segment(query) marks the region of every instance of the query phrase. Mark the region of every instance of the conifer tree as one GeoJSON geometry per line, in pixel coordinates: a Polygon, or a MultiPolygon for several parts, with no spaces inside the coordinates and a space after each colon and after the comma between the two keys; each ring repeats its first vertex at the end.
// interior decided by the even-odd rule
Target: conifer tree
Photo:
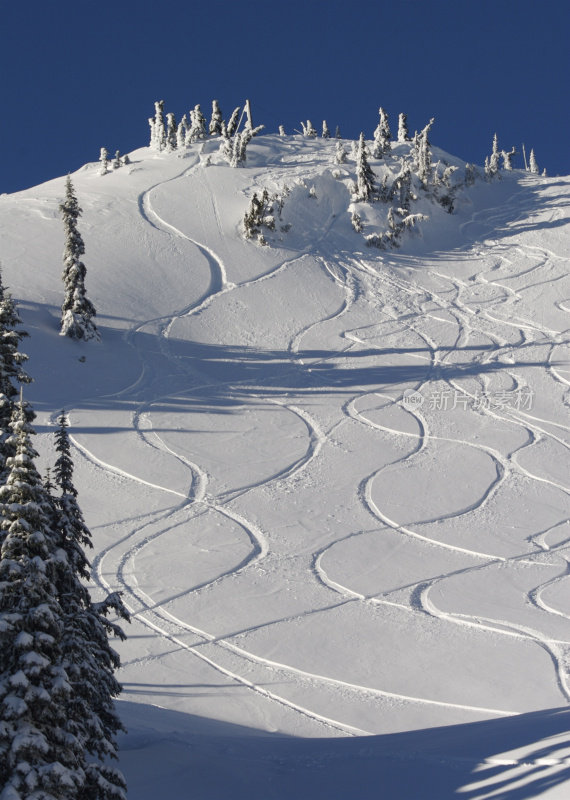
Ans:
{"type": "Polygon", "coordinates": [[[403,113],[399,113],[398,136],[398,142],[404,142],[409,140],[409,136],[407,118],[407,114],[403,113]]]}
{"type": "Polygon", "coordinates": [[[383,146],[383,141],[380,135],[380,126],[377,126],[374,132],[374,141],[373,145],[372,154],[374,158],[381,159],[384,151],[383,146]]]}
{"type": "Polygon", "coordinates": [[[317,136],[317,132],[312,124],[311,120],[307,120],[306,126],[301,123],[303,126],[303,132],[304,136],[311,138],[315,138],[317,136]]]}
{"type": "Polygon", "coordinates": [[[113,699],[122,691],[113,674],[120,664],[118,654],[110,647],[108,635],[126,638],[120,627],[105,618],[110,609],[128,621],[129,616],[117,593],[111,594],[101,603],[93,603],[88,590],[81,580],[90,578],[90,567],[83,548],[92,546],[90,534],[77,501],[77,492],[73,483],[73,464],[66,416],[62,411],[56,434],[56,451],[58,455],[54,470],[54,482],[61,492],[59,497],[52,497],[59,545],[67,557],[57,576],[56,585],[64,623],[64,633],[61,640],[62,662],[72,689],[67,705],[67,729],[80,743],[85,754],[96,760],[85,764],[85,789],[87,797],[100,800],[124,798],[125,782],[120,772],[104,763],[107,758],[116,758],[116,734],[124,729],[114,707],[113,699]]]}
{"type": "Polygon", "coordinates": [[[177,127],[176,138],[177,149],[181,149],[185,146],[186,136],[188,128],[187,118],[185,113],[177,127]]]}
{"type": "Polygon", "coordinates": [[[380,119],[377,127],[374,133],[374,145],[373,154],[375,158],[381,158],[383,154],[390,151],[391,147],[390,143],[391,133],[388,121],[388,116],[384,109],[380,106],[379,111],[380,119]]]}
{"type": "Polygon", "coordinates": [[[357,181],[357,196],[358,200],[369,200],[374,190],[374,184],[375,176],[369,164],[367,150],[363,133],[361,132],[358,145],[356,157],[357,163],[356,169],[357,181]]]}
{"type": "Polygon", "coordinates": [[[100,151],[100,160],[99,158],[101,164],[100,169],[100,175],[104,175],[109,172],[108,165],[108,151],[104,146],[100,151]]]}
{"type": "Polygon", "coordinates": [[[535,174],[539,174],[539,169],[535,154],[533,149],[531,149],[529,160],[529,168],[531,173],[535,174]]]}
{"type": "Polygon", "coordinates": [[[200,104],[196,104],[193,110],[190,111],[190,126],[187,132],[186,140],[185,144],[188,145],[206,137],[206,121],[201,109],[200,104]]]}
{"type": "Polygon", "coordinates": [[[516,149],[513,145],[511,151],[506,151],[502,150],[501,155],[503,159],[503,168],[508,171],[512,171],[513,168],[512,163],[512,159],[515,154],[516,156],[516,149]]]}
{"type": "Polygon", "coordinates": [[[167,152],[172,152],[177,149],[177,124],[173,113],[169,112],[167,115],[166,146],[167,152]]]}
{"type": "Polygon", "coordinates": [[[252,128],[245,128],[240,132],[236,133],[233,138],[233,147],[232,156],[230,160],[230,165],[235,168],[246,161],[246,156],[247,146],[251,140],[253,133],[252,128]]]}
{"type": "Polygon", "coordinates": [[[62,662],[63,615],[57,596],[57,570],[64,557],[58,549],[49,525],[49,501],[32,459],[37,455],[30,442],[31,429],[21,403],[16,408],[12,428],[16,441],[16,456],[8,459],[9,474],[5,485],[0,488],[0,783],[5,788],[1,797],[12,800],[68,800],[81,797],[85,779],[81,742],[67,731],[67,710],[72,688],[62,662]]]}
{"type": "MultiPolygon", "coordinates": [[[[19,351],[20,342],[29,334],[20,328],[21,322],[16,306],[11,296],[4,286],[0,272],[0,482],[4,483],[6,458],[15,454],[12,444],[8,441],[10,434],[9,428],[18,391],[17,384],[30,383],[32,379],[27,375],[22,366],[29,357],[19,351]]],[[[29,420],[34,415],[30,411],[29,420]]]]}
{"type": "Polygon", "coordinates": [[[212,136],[221,134],[223,118],[222,112],[221,111],[217,100],[212,100],[212,113],[211,120],[209,126],[209,134],[212,136]]]}
{"type": "Polygon", "coordinates": [[[396,201],[398,210],[402,216],[406,216],[410,210],[411,201],[417,199],[412,189],[412,173],[410,165],[408,161],[404,159],[400,172],[395,179],[391,189],[390,196],[396,201]]]}
{"type": "Polygon", "coordinates": [[[427,188],[431,175],[432,164],[429,134],[431,128],[435,120],[433,117],[420,134],[414,137],[414,153],[415,163],[417,167],[417,173],[425,188],[427,188]]]}
{"type": "Polygon", "coordinates": [[[396,220],[392,206],[388,211],[387,221],[388,223],[388,240],[393,247],[398,247],[401,233],[403,227],[401,221],[396,221],[396,220]]]}
{"type": "Polygon", "coordinates": [[[335,163],[339,164],[346,163],[348,154],[341,139],[337,139],[336,143],[335,152],[335,163]]]}
{"type": "Polygon", "coordinates": [[[150,147],[155,150],[160,151],[164,150],[166,146],[166,133],[164,119],[164,101],[155,101],[155,117],[149,119],[149,123],[151,131],[150,147]]]}
{"type": "Polygon", "coordinates": [[[220,153],[228,162],[234,168],[246,162],[246,156],[247,147],[252,138],[264,128],[263,124],[252,129],[247,125],[241,132],[237,132],[232,135],[229,134],[230,127],[222,124],[221,133],[221,138],[220,153]]]}
{"type": "Polygon", "coordinates": [[[226,126],[225,127],[227,135],[230,137],[236,132],[239,124],[239,118],[241,107],[236,107],[233,111],[231,116],[226,126]]]}
{"type": "Polygon", "coordinates": [[[326,120],[323,120],[322,127],[322,138],[326,139],[330,138],[330,133],[326,120]]]}
{"type": "Polygon", "coordinates": [[[121,690],[112,673],[118,665],[118,657],[108,644],[108,633],[125,638],[119,627],[104,618],[109,609],[128,619],[128,615],[116,593],[94,605],[88,591],[79,578],[89,578],[89,567],[82,546],[90,543],[90,535],[77,504],[67,428],[61,419],[57,440],[56,481],[61,490],[61,498],[52,498],[50,478],[44,487],[33,462],[37,454],[31,444],[32,431],[22,400],[16,406],[11,426],[16,443],[15,456],[8,460],[9,473],[5,485],[0,488],[0,780],[6,800],[125,800],[125,782],[121,773],[104,762],[116,753],[115,735],[122,727],[111,700],[121,690]]]}
{"type": "Polygon", "coordinates": [[[63,218],[65,233],[65,247],[63,257],[64,262],[63,279],[65,290],[64,301],[62,307],[61,328],[60,333],[76,340],[94,338],[99,339],[98,331],[92,319],[96,314],[95,308],[86,296],[85,287],[85,281],[86,269],[80,258],[85,252],[84,244],[81,236],[77,229],[77,220],[82,211],[78,204],[70,176],[66,182],[66,198],[59,206],[63,218]]]}
{"type": "Polygon", "coordinates": [[[485,164],[485,174],[488,180],[491,180],[498,176],[499,170],[499,160],[500,154],[498,146],[498,138],[495,132],[493,139],[492,153],[490,157],[487,157],[485,164]]]}
{"type": "Polygon", "coordinates": [[[354,210],[351,215],[351,223],[352,227],[357,233],[361,233],[363,230],[363,225],[362,220],[359,214],[354,210]]]}
{"type": "Polygon", "coordinates": [[[267,244],[261,228],[264,227],[271,231],[275,231],[275,217],[273,211],[273,203],[266,188],[265,187],[260,197],[257,193],[253,194],[250,204],[244,216],[244,234],[246,239],[256,238],[259,243],[263,245],[267,244]]]}

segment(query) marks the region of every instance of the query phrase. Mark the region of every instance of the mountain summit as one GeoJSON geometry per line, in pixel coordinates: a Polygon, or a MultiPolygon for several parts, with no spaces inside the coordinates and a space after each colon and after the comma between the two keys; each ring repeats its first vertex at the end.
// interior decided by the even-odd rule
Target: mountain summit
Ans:
{"type": "Polygon", "coordinates": [[[515,169],[470,166],[434,146],[430,126],[415,138],[391,139],[384,130],[354,143],[309,135],[253,134],[244,145],[244,160],[225,150],[221,132],[165,148],[142,148],[115,166],[90,163],[70,177],[83,213],[77,224],[85,245],[85,287],[96,311],[100,341],[76,341],[60,336],[64,231],[59,207],[65,195],[65,177],[0,199],[3,274],[29,334],[27,370],[35,381],[26,391],[38,414],[39,450],[49,455],[50,429],[64,406],[68,414],[82,508],[95,542],[94,577],[101,592],[120,591],[134,621],[121,651],[122,713],[129,728],[121,761],[134,798],[169,797],[314,797],[318,785],[329,799],[386,797],[442,800],[465,786],[478,798],[509,780],[534,796],[563,797],[567,788],[570,616],[569,353],[569,182],[515,169]]]}

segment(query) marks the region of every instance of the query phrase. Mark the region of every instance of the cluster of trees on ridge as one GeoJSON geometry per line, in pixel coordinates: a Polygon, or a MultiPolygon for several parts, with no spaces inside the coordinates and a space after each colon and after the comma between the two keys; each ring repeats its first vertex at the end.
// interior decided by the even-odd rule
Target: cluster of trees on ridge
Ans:
{"type": "MultiPolygon", "coordinates": [[[[411,211],[421,192],[453,214],[456,196],[461,189],[472,185],[479,176],[490,182],[500,177],[501,158],[503,170],[512,171],[512,159],[516,152],[514,147],[509,151],[499,150],[498,139],[494,134],[491,154],[486,158],[483,176],[474,164],[466,164],[462,177],[456,176],[460,168],[446,163],[433,163],[429,135],[434,119],[410,137],[406,113],[399,113],[397,143],[408,143],[408,152],[391,158],[392,136],[387,112],[380,106],[378,123],[374,131],[371,149],[367,145],[363,131],[352,145],[352,157],[355,163],[355,177],[351,201],[351,219],[353,230],[364,235],[367,245],[383,249],[399,247],[403,233],[427,218],[425,214],[411,211]],[[385,229],[379,232],[364,233],[365,224],[356,204],[380,202],[386,204],[385,229]],[[370,164],[370,157],[383,162],[387,167],[380,183],[370,164]]],[[[218,101],[213,99],[209,124],[198,103],[177,124],[174,113],[164,113],[164,101],[155,101],[155,115],[148,120],[151,133],[149,146],[158,152],[178,152],[208,138],[221,139],[220,153],[233,168],[246,163],[247,145],[265,126],[253,126],[250,101],[235,108],[228,121],[224,120],[218,101]]],[[[60,205],[66,233],[64,268],[65,299],[62,308],[61,333],[75,339],[99,338],[93,319],[96,311],[84,292],[85,267],[80,259],[84,252],[83,240],[77,230],[77,219],[81,212],[68,176],[65,201],[60,205]]],[[[276,218],[281,216],[288,188],[271,195],[267,189],[253,195],[243,217],[243,230],[246,238],[267,245],[265,233],[276,229],[276,218]]],[[[349,156],[337,125],[335,136],[334,164],[346,164],[349,156]]],[[[316,138],[317,132],[311,121],[301,122],[302,136],[316,138]]],[[[109,173],[109,159],[107,149],[102,147],[100,175],[109,173]]],[[[112,165],[114,170],[130,163],[128,155],[121,157],[118,150],[112,165]]],[[[525,163],[526,170],[536,175],[540,171],[532,149],[529,164],[525,163]]],[[[325,119],[322,125],[322,139],[332,138],[325,119]]],[[[286,135],[282,124],[278,134],[286,135]]],[[[281,225],[281,231],[285,233],[289,227],[281,225]]]]}
{"type": "MultiPolygon", "coordinates": [[[[406,113],[399,113],[397,143],[409,143],[409,153],[390,158],[392,137],[387,112],[380,106],[378,123],[369,148],[362,132],[358,141],[352,143],[352,159],[357,164],[351,206],[351,219],[354,230],[364,235],[367,245],[385,249],[399,247],[403,232],[414,228],[418,222],[429,218],[423,213],[412,213],[412,205],[423,193],[452,213],[456,196],[461,188],[469,187],[478,176],[490,181],[500,177],[501,160],[503,170],[512,170],[512,160],[516,152],[514,146],[510,151],[500,150],[495,133],[491,155],[486,158],[482,177],[476,166],[468,163],[461,179],[456,174],[459,168],[445,163],[433,164],[428,136],[433,123],[433,119],[420,131],[410,137],[406,113]],[[358,208],[353,204],[380,201],[387,205],[384,229],[370,233],[364,233],[365,224],[358,208]],[[369,157],[384,161],[387,168],[379,185],[369,161],[369,157]]],[[[199,103],[178,121],[172,112],[165,113],[163,100],[155,102],[155,115],[148,120],[151,132],[149,146],[157,152],[182,152],[195,143],[214,138],[221,139],[219,154],[233,167],[245,165],[248,142],[265,127],[253,126],[250,101],[246,101],[244,107],[236,106],[227,122],[223,117],[218,101],[213,99],[211,117],[208,123],[199,103]]],[[[260,244],[267,244],[266,233],[276,230],[276,218],[280,217],[288,187],[271,195],[267,189],[253,195],[243,217],[243,230],[246,238],[255,240],[260,244]]],[[[335,136],[337,140],[333,160],[336,165],[347,164],[349,156],[337,125],[335,136]]],[[[316,139],[317,132],[310,119],[300,123],[302,136],[316,139]]],[[[527,165],[523,144],[526,170],[537,175],[539,170],[533,149],[527,165]]],[[[101,175],[109,171],[109,157],[104,147],[101,152],[101,175]]],[[[112,165],[115,170],[127,162],[118,152],[112,165]]],[[[327,122],[322,120],[322,139],[332,138],[327,122]]],[[[279,125],[279,135],[286,136],[284,127],[279,125]]],[[[288,228],[287,224],[279,226],[283,233],[288,228]]]]}
{"type": "MultiPolygon", "coordinates": [[[[500,177],[500,158],[504,170],[511,171],[515,147],[509,151],[499,150],[497,135],[494,136],[492,153],[486,160],[483,174],[472,164],[466,164],[464,170],[444,162],[433,163],[432,152],[429,137],[434,119],[412,137],[409,133],[406,113],[399,114],[397,141],[399,145],[406,143],[406,147],[398,147],[397,153],[393,153],[391,132],[387,112],[381,107],[379,111],[379,121],[369,147],[362,132],[357,142],[353,142],[351,156],[355,164],[355,179],[352,184],[350,209],[352,225],[355,231],[364,235],[367,245],[386,249],[400,246],[402,233],[413,228],[419,222],[428,218],[425,214],[412,212],[413,203],[422,196],[438,203],[449,213],[453,213],[457,195],[464,188],[473,184],[478,177],[491,182],[500,177]],[[384,231],[366,233],[360,205],[365,203],[382,203],[386,206],[384,231]],[[370,164],[371,158],[375,159],[383,174],[381,180],[370,164]]],[[[266,233],[276,229],[277,218],[281,217],[284,200],[290,190],[286,187],[281,191],[271,195],[267,189],[253,195],[244,216],[243,227],[246,238],[255,239],[261,244],[267,244],[266,233]]],[[[337,141],[334,153],[334,163],[339,165],[347,164],[349,155],[337,129],[337,141]]],[[[302,124],[303,135],[315,138],[317,134],[310,120],[302,124]]],[[[539,173],[533,150],[531,151],[529,172],[539,173]]],[[[323,139],[331,138],[326,121],[323,124],[323,139]]],[[[342,177],[337,169],[336,176],[342,177]]]]}

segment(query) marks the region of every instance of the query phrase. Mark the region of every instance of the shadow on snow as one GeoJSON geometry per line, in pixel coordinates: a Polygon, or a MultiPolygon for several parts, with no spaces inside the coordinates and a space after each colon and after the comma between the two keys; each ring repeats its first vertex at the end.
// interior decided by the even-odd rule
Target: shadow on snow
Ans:
{"type": "Polygon", "coordinates": [[[570,776],[570,708],[549,709],[513,717],[383,735],[324,739],[288,737],[130,702],[119,702],[119,709],[131,733],[121,737],[120,762],[129,783],[130,796],[139,800],[155,800],[156,796],[191,797],[196,800],[280,800],[324,798],[331,800],[380,800],[452,800],[458,797],[473,800],[491,795],[497,800],[529,800],[547,794],[553,798],[566,798],[570,776]]]}

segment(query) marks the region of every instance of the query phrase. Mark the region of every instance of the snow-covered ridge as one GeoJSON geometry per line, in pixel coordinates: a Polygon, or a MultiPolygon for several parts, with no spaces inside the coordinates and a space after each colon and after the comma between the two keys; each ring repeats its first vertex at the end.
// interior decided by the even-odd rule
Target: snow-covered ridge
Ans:
{"type": "MultiPolygon", "coordinates": [[[[543,710],[568,705],[569,406],[568,181],[514,171],[491,183],[480,179],[456,192],[453,215],[417,184],[413,211],[431,217],[403,235],[399,249],[368,247],[364,234],[386,232],[389,202],[355,199],[356,157],[335,164],[336,141],[261,134],[249,141],[246,162],[236,170],[221,158],[215,138],[193,144],[181,155],[142,148],[129,155],[131,163],[102,176],[94,163],[71,176],[81,205],[88,293],[95,306],[102,343],[77,344],[60,337],[63,178],[0,200],[3,279],[21,306],[34,384],[26,390],[38,413],[39,449],[50,459],[48,431],[63,405],[70,416],[81,505],[96,542],[95,580],[103,589],[121,590],[134,616],[120,671],[133,732],[125,740],[125,762],[138,799],[152,796],[151,777],[137,779],[138,762],[162,758],[163,742],[175,742],[179,768],[188,755],[183,744],[203,717],[225,726],[196,757],[201,765],[221,752],[240,727],[295,736],[355,738],[393,767],[394,797],[408,797],[404,773],[437,774],[441,758],[453,763],[458,787],[474,783],[475,798],[487,791],[472,769],[503,769],[505,778],[540,790],[537,758],[551,780],[549,797],[563,797],[566,753],[559,715],[543,710]],[[267,247],[244,237],[243,218],[254,193],[277,194],[288,188],[275,229],[263,232],[267,247]],[[397,733],[424,756],[402,769],[397,733]],[[529,731],[538,717],[546,743],[542,751],[529,731]],[[453,740],[438,726],[466,724],[453,740]],[[432,759],[418,731],[431,727],[432,759]],[[352,226],[355,209],[364,221],[362,234],[352,226]]],[[[391,154],[370,161],[378,187],[395,180],[411,144],[393,142],[391,154]]],[[[272,758],[298,765],[299,753],[269,738],[261,775],[275,776],[272,758]]],[[[343,750],[315,749],[314,764],[354,763],[353,741],[343,750]]],[[[457,167],[464,183],[465,164],[431,147],[432,162],[457,167]]],[[[373,797],[370,767],[357,760],[370,783],[360,796],[373,797]]],[[[305,764],[302,773],[310,786],[317,769],[305,764]]],[[[213,797],[203,776],[201,797],[213,797]]]]}

